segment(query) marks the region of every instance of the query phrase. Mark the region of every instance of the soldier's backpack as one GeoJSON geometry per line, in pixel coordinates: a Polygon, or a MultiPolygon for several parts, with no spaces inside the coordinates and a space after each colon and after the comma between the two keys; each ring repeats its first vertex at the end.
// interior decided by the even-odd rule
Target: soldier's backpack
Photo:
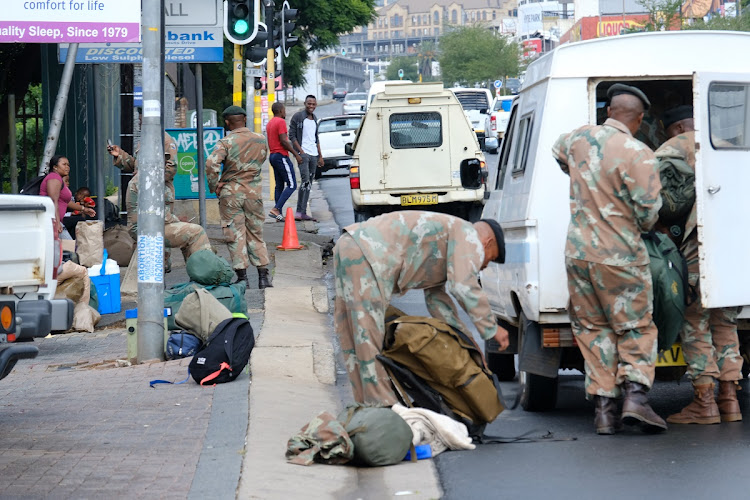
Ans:
{"type": "Polygon", "coordinates": [[[164,307],[172,307],[172,315],[168,317],[168,330],[176,330],[180,329],[176,324],[176,316],[180,308],[185,297],[199,288],[205,288],[212,295],[232,313],[236,313],[247,314],[247,304],[245,298],[245,292],[246,286],[244,281],[224,286],[205,286],[198,283],[190,282],[176,285],[164,291],[164,307]]]}
{"type": "Polygon", "coordinates": [[[653,231],[641,235],[649,254],[653,288],[653,318],[658,330],[658,349],[669,349],[675,342],[683,325],[685,308],[694,298],[694,292],[689,288],[687,265],[684,257],[671,239],[661,232],[653,231]]]}
{"type": "Polygon", "coordinates": [[[392,306],[386,311],[386,329],[382,353],[376,357],[385,367],[396,387],[396,393],[406,406],[417,406],[450,416],[466,425],[472,438],[481,438],[486,424],[493,421],[505,409],[496,376],[487,368],[481,351],[468,336],[440,320],[434,318],[409,316],[392,306]]]}
{"type": "Polygon", "coordinates": [[[199,385],[209,385],[233,381],[240,375],[248,363],[255,341],[253,330],[248,320],[243,318],[230,318],[220,323],[201,349],[196,352],[189,365],[189,373],[199,385]]]}
{"type": "Polygon", "coordinates": [[[662,201],[662,206],[659,212],[659,219],[665,226],[680,226],[684,228],[685,222],[695,202],[696,197],[695,186],[695,175],[694,171],[687,162],[680,158],[674,157],[659,157],[659,172],[662,185],[661,193],[662,201]]]}

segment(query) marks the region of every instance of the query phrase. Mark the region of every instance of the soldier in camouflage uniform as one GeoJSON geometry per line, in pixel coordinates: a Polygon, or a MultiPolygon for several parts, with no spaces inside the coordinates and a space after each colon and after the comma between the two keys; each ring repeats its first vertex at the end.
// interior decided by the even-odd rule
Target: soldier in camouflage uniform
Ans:
{"type": "Polygon", "coordinates": [[[650,105],[646,96],[637,88],[615,83],[609,90],[608,119],[601,126],[584,126],[560,137],[553,146],[553,155],[570,179],[570,197],[571,215],[565,252],[569,292],[571,325],[585,362],[586,396],[595,400],[595,425],[598,434],[612,434],[622,427],[615,400],[624,391],[622,422],[631,425],[639,424],[648,431],[666,430],[666,423],[650,407],[645,393],[653,384],[657,349],[657,329],[652,319],[653,295],[648,253],[639,233],[652,229],[655,224],[661,204],[660,191],[661,185],[653,152],[633,136],[640,126],[644,112],[650,105]]]}
{"type": "MultiPolygon", "coordinates": [[[[737,307],[710,309],[703,308],[699,299],[687,307],[681,338],[684,357],[688,365],[688,374],[694,386],[694,400],[681,411],[668,417],[666,422],[678,424],[710,424],[743,420],[736,394],[743,361],[740,354],[737,327],[737,307]],[[718,406],[714,393],[715,379],[719,380],[718,406]]],[[[665,112],[663,122],[670,139],[656,151],[656,158],[679,158],[695,170],[695,136],[692,106],[684,105],[665,112]]],[[[682,238],[678,243],[687,262],[689,283],[696,288],[699,298],[699,263],[696,208],[694,204],[686,222],[682,238]]]]}
{"type": "Polygon", "coordinates": [[[233,267],[237,274],[237,281],[243,280],[249,284],[246,269],[251,264],[258,269],[259,285],[261,289],[272,286],[267,267],[269,261],[268,252],[263,237],[263,203],[261,189],[261,167],[268,155],[267,141],[264,136],[250,131],[246,126],[246,113],[240,106],[230,106],[224,110],[223,117],[229,133],[218,142],[205,164],[209,189],[218,196],[221,223],[230,254],[233,267]]]}
{"type": "MultiPolygon", "coordinates": [[[[196,251],[204,249],[212,249],[210,242],[203,228],[197,224],[182,222],[173,214],[172,209],[175,199],[175,192],[173,181],[176,171],[175,161],[177,152],[177,148],[175,140],[165,132],[164,136],[165,170],[164,180],[165,184],[164,201],[165,206],[164,219],[164,236],[167,248],[180,248],[186,261],[190,255],[196,251]]],[[[122,150],[116,144],[106,148],[114,158],[114,165],[126,172],[135,172],[128,185],[126,196],[127,220],[128,231],[137,242],[138,186],[137,153],[133,156],[122,150]]],[[[168,255],[165,261],[169,261],[168,255]]],[[[167,264],[167,270],[171,267],[167,264]]]]}
{"type": "Polygon", "coordinates": [[[495,338],[503,350],[508,346],[508,332],[497,325],[487,299],[478,282],[478,274],[490,261],[503,262],[505,254],[502,232],[497,222],[484,220],[472,224],[456,217],[439,213],[416,211],[401,211],[387,214],[345,228],[333,251],[336,296],[335,301],[334,326],[340,341],[355,400],[361,403],[376,403],[391,405],[397,402],[388,375],[375,357],[382,349],[385,327],[385,312],[393,294],[401,294],[414,289],[423,289],[427,307],[432,316],[443,320],[458,329],[465,331],[449,292],[465,310],[484,339],[495,338]]]}

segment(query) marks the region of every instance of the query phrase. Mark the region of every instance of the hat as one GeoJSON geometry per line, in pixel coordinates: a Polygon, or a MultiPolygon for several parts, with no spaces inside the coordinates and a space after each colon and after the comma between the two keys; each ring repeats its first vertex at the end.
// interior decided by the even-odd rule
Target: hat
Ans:
{"type": "Polygon", "coordinates": [[[492,219],[481,219],[480,221],[485,223],[489,225],[493,232],[498,246],[499,252],[498,257],[493,261],[500,264],[505,263],[505,250],[504,237],[502,229],[498,222],[492,219]]]}
{"type": "Polygon", "coordinates": [[[228,107],[223,111],[222,116],[225,117],[235,115],[243,115],[247,116],[245,110],[241,107],[234,105],[228,107]]]}
{"type": "Polygon", "coordinates": [[[693,118],[693,106],[689,105],[682,105],[675,108],[665,111],[662,120],[663,125],[665,129],[669,128],[672,125],[682,120],[689,118],[693,118]]]}
{"type": "Polygon", "coordinates": [[[633,95],[637,97],[642,101],[645,110],[648,110],[650,108],[651,104],[645,93],[636,87],[623,84],[619,83],[616,83],[609,88],[607,92],[607,96],[610,101],[615,96],[625,94],[633,95]]]}

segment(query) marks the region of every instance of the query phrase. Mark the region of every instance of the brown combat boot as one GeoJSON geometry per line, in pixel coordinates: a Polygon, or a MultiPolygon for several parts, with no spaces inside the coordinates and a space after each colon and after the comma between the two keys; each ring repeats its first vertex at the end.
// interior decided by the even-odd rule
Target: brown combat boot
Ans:
{"type": "Polygon", "coordinates": [[[595,425],[597,434],[602,435],[611,435],[623,429],[622,422],[618,414],[616,401],[612,398],[601,396],[594,396],[595,410],[595,425]]]}
{"type": "Polygon", "coordinates": [[[245,282],[247,287],[249,287],[249,281],[247,276],[246,269],[237,269],[235,270],[237,277],[237,279],[231,284],[235,284],[241,282],[239,281],[243,281],[245,282]]]}
{"type": "Polygon", "coordinates": [[[742,416],[736,393],[739,387],[739,385],[734,381],[720,381],[719,382],[718,409],[722,422],[733,422],[742,421],[742,416]]]}
{"type": "Polygon", "coordinates": [[[644,385],[630,381],[624,381],[624,393],[625,393],[622,411],[622,419],[624,424],[629,425],[640,425],[644,432],[653,433],[661,432],[667,430],[667,426],[664,420],[658,415],[653,410],[650,406],[646,395],[647,389],[644,385]]]}
{"type": "Polygon", "coordinates": [[[714,397],[714,388],[715,386],[713,382],[703,384],[696,381],[693,382],[694,392],[694,400],[678,413],[671,415],[667,418],[667,422],[675,424],[717,424],[721,422],[719,410],[714,397]]]}
{"type": "Polygon", "coordinates": [[[264,289],[269,287],[273,287],[270,278],[267,268],[262,267],[257,268],[258,272],[258,289],[264,289]]]}

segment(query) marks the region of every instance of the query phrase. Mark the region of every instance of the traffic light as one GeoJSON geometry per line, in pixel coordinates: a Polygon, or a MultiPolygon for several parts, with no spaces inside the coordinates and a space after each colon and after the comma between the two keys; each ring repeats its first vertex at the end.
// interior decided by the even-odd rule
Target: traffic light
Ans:
{"type": "Polygon", "coordinates": [[[255,36],[258,30],[258,24],[259,0],[224,0],[224,12],[225,16],[224,25],[224,31],[226,38],[235,44],[242,45],[249,43],[255,36]]]}
{"type": "Polygon", "coordinates": [[[298,17],[298,9],[289,8],[289,3],[285,1],[281,11],[281,46],[285,56],[288,57],[290,48],[297,44],[299,40],[297,37],[291,35],[296,26],[296,21],[298,17]]]}
{"type": "Polygon", "coordinates": [[[264,23],[258,23],[258,29],[255,36],[244,48],[244,58],[255,64],[262,64],[266,61],[267,53],[267,41],[268,37],[267,28],[264,23]]]}

